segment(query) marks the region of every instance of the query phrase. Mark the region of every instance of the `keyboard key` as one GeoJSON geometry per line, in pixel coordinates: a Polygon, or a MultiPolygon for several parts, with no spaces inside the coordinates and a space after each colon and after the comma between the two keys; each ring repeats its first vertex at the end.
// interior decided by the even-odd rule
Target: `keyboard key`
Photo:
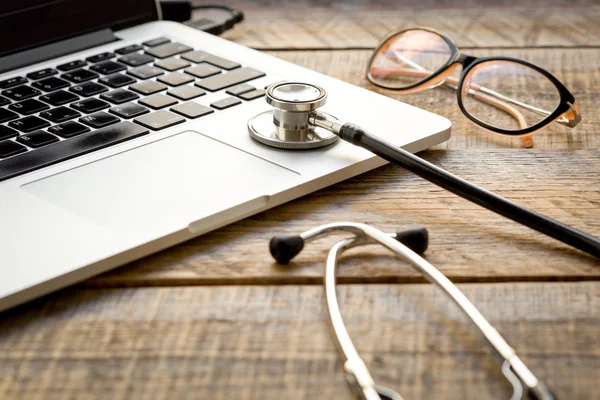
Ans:
{"type": "Polygon", "coordinates": [[[175,42],[171,42],[147,49],[146,53],[158,58],[165,58],[192,50],[192,48],[188,46],[175,42]]]}
{"type": "Polygon", "coordinates": [[[10,138],[18,136],[20,134],[15,130],[14,129],[7,127],[9,126],[0,125],[0,140],[4,140],[10,138]]]}
{"type": "Polygon", "coordinates": [[[26,75],[29,79],[33,80],[37,80],[48,77],[54,75],[58,73],[57,71],[51,68],[47,68],[45,69],[30,73],[26,75]]]}
{"type": "Polygon", "coordinates": [[[25,153],[0,162],[0,181],[4,180],[66,160],[135,138],[148,133],[148,130],[130,122],[125,121],[120,123],[57,143],[51,146],[34,151],[25,153]]]}
{"type": "Polygon", "coordinates": [[[115,104],[119,104],[127,102],[139,98],[139,95],[124,89],[119,89],[103,94],[99,97],[101,98],[115,104]]]}
{"type": "Polygon", "coordinates": [[[86,65],[86,62],[81,60],[77,60],[70,62],[57,66],[58,69],[62,71],[69,71],[82,67],[86,65]]]}
{"type": "Polygon", "coordinates": [[[263,89],[259,89],[244,93],[243,93],[238,96],[240,98],[248,101],[256,99],[264,96],[265,94],[265,90],[263,89]]]}
{"type": "Polygon", "coordinates": [[[1,97],[0,95],[0,106],[3,106],[7,104],[10,104],[10,100],[4,97],[1,97]]]}
{"type": "Polygon", "coordinates": [[[174,71],[179,69],[184,68],[190,65],[190,62],[184,60],[179,58],[173,58],[175,57],[156,61],[154,65],[163,69],[170,71],[174,71]]]}
{"type": "Polygon", "coordinates": [[[3,108],[0,108],[0,123],[16,119],[19,117],[18,114],[15,113],[3,108]]]}
{"type": "Polygon", "coordinates": [[[40,117],[47,119],[55,123],[59,123],[81,116],[80,113],[70,108],[62,106],[62,107],[55,108],[51,110],[40,113],[40,117]]]}
{"type": "Polygon", "coordinates": [[[139,101],[139,103],[147,106],[154,109],[158,109],[166,107],[175,104],[177,104],[177,100],[171,97],[167,96],[163,94],[154,94],[139,101]]]}
{"type": "Polygon", "coordinates": [[[129,45],[115,50],[115,53],[122,55],[142,50],[142,47],[136,44],[132,44],[134,45],[129,45]]]}
{"type": "Polygon", "coordinates": [[[9,140],[0,142],[0,159],[9,157],[18,154],[22,153],[27,151],[27,148],[19,144],[9,140]]]}
{"type": "Polygon", "coordinates": [[[95,63],[113,58],[114,56],[115,58],[115,54],[111,52],[104,52],[87,58],[86,60],[91,63],[95,63]]]}
{"type": "Polygon", "coordinates": [[[75,83],[79,83],[87,81],[98,78],[98,74],[84,69],[80,69],[75,71],[64,74],[61,77],[75,83]]]}
{"type": "Polygon", "coordinates": [[[78,95],[84,97],[88,97],[100,93],[104,92],[108,90],[108,88],[104,86],[97,83],[91,82],[85,82],[78,85],[72,86],[69,90],[74,93],[78,95]]]}
{"type": "Polygon", "coordinates": [[[151,66],[143,66],[141,67],[135,68],[128,71],[127,73],[140,79],[148,79],[157,76],[161,75],[165,72],[158,68],[151,66]]]}
{"type": "Polygon", "coordinates": [[[37,148],[59,141],[57,137],[42,130],[38,130],[36,131],[18,136],[16,140],[21,143],[33,148],[37,148]]]}
{"type": "Polygon", "coordinates": [[[123,65],[114,61],[106,61],[92,66],[90,69],[101,74],[105,75],[109,75],[126,69],[126,66],[123,65]]]}
{"type": "Polygon", "coordinates": [[[228,108],[242,103],[241,102],[240,100],[234,97],[229,97],[224,99],[211,103],[211,107],[213,107],[220,110],[228,108]]]}
{"type": "Polygon", "coordinates": [[[35,116],[30,116],[17,120],[9,122],[9,126],[22,132],[28,133],[49,126],[50,124],[49,122],[35,116]]]}
{"type": "Polygon", "coordinates": [[[51,92],[62,88],[69,87],[70,83],[62,79],[55,77],[50,77],[33,83],[32,86],[33,86],[46,92],[51,92]]]}
{"type": "Polygon", "coordinates": [[[150,62],[154,61],[154,58],[146,54],[143,54],[136,53],[128,55],[127,55],[120,58],[117,60],[120,62],[134,67],[149,63],[150,62]]]}
{"type": "Polygon", "coordinates": [[[129,102],[110,108],[108,111],[112,113],[126,119],[132,118],[149,112],[147,108],[135,103],[129,102]]]}
{"type": "Polygon", "coordinates": [[[194,78],[188,75],[178,72],[174,72],[157,78],[158,81],[165,83],[171,86],[179,86],[194,81],[194,78]]]}
{"type": "Polygon", "coordinates": [[[221,73],[220,69],[207,63],[203,63],[196,66],[189,68],[185,70],[186,73],[200,78],[204,78],[221,73]]]}
{"type": "Polygon", "coordinates": [[[167,128],[183,122],[185,122],[185,118],[164,110],[160,110],[134,119],[134,122],[153,130],[159,130],[167,128]]]}
{"type": "Polygon", "coordinates": [[[48,109],[49,107],[48,105],[39,101],[35,99],[30,99],[17,103],[12,104],[8,107],[13,111],[15,111],[21,114],[26,115],[32,114],[48,109]]]}
{"type": "Polygon", "coordinates": [[[195,63],[206,62],[223,69],[229,70],[239,68],[240,64],[225,59],[202,51],[194,51],[182,55],[182,58],[191,61],[195,63]]]}
{"type": "Polygon", "coordinates": [[[196,83],[196,85],[206,90],[212,91],[216,91],[248,81],[264,76],[265,76],[265,73],[248,67],[237,69],[225,74],[220,74],[202,80],[196,83]]]}
{"type": "Polygon", "coordinates": [[[90,128],[87,127],[77,122],[73,121],[68,121],[68,122],[48,128],[48,131],[59,136],[64,138],[68,138],[79,135],[86,132],[90,132],[90,128]]]}
{"type": "Polygon", "coordinates": [[[170,42],[170,40],[166,38],[162,37],[161,37],[154,39],[144,42],[143,43],[144,46],[151,47],[156,47],[156,46],[170,42]]]}
{"type": "Polygon", "coordinates": [[[22,85],[12,89],[4,90],[1,94],[14,100],[24,100],[28,98],[36,96],[42,93],[38,90],[25,85],[22,85]]]}
{"type": "Polygon", "coordinates": [[[152,81],[146,81],[144,82],[139,82],[129,87],[130,89],[135,91],[143,95],[148,95],[156,93],[161,91],[167,89],[167,86],[161,83],[152,81]]]}
{"type": "Polygon", "coordinates": [[[110,107],[110,104],[104,101],[94,98],[87,98],[89,99],[82,100],[71,104],[70,106],[75,109],[82,112],[87,114],[104,109],[110,107]]]}
{"type": "Polygon", "coordinates": [[[171,89],[166,93],[170,95],[182,100],[189,100],[206,94],[205,90],[192,86],[185,85],[187,86],[181,86],[171,89]]]}
{"type": "Polygon", "coordinates": [[[240,94],[252,91],[257,89],[253,86],[245,83],[244,84],[240,84],[229,88],[226,92],[228,94],[236,96],[240,95],[240,94]]]}
{"type": "Polygon", "coordinates": [[[45,95],[39,97],[39,99],[52,105],[57,106],[61,105],[75,101],[79,99],[79,97],[71,93],[61,90],[45,95]]]}
{"type": "Polygon", "coordinates": [[[20,85],[28,82],[27,78],[21,77],[13,77],[15,78],[11,78],[4,80],[0,81],[0,89],[6,89],[20,85]]]}
{"type": "Polygon", "coordinates": [[[101,83],[105,84],[111,87],[116,88],[124,86],[130,84],[137,82],[135,79],[129,76],[117,73],[117,74],[110,75],[102,78],[97,81],[101,83]]]}
{"type": "Polygon", "coordinates": [[[97,113],[80,118],[79,121],[94,128],[101,128],[109,125],[114,124],[121,120],[117,117],[104,112],[99,112],[97,113]]]}
{"type": "Polygon", "coordinates": [[[214,110],[194,102],[188,102],[172,107],[170,110],[191,119],[197,118],[206,115],[210,114],[214,112],[214,110]]]}

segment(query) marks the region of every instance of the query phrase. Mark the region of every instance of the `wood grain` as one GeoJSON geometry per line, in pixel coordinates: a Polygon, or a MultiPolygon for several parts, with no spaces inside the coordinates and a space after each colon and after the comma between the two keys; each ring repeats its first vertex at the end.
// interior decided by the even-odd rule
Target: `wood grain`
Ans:
{"type": "MultiPolygon", "coordinates": [[[[3,314],[0,335],[0,399],[20,399],[282,399],[351,399],[337,354],[326,325],[322,287],[310,286],[246,286],[240,287],[171,288],[116,290],[67,290],[3,314]]],[[[430,285],[352,285],[339,288],[342,312],[357,347],[378,383],[398,390],[408,399],[453,399],[510,398],[510,386],[500,373],[500,362],[482,337],[439,290],[430,285]]],[[[492,285],[480,284],[459,285],[461,289],[509,342],[536,376],[546,381],[563,400],[592,399],[597,388],[600,353],[597,335],[600,324],[599,283],[513,283],[492,285]]]]}
{"type": "Polygon", "coordinates": [[[345,0],[316,2],[308,0],[280,1],[276,0],[267,1],[233,0],[226,3],[244,11],[246,20],[223,36],[247,46],[262,49],[284,48],[291,49],[373,48],[387,32],[417,26],[429,26],[440,30],[451,36],[459,46],[467,47],[600,46],[600,4],[596,1],[572,1],[562,0],[549,2],[538,0],[524,2],[483,0],[460,2],[433,0],[385,1],[345,0]]]}
{"type": "MultiPolygon", "coordinates": [[[[327,251],[339,236],[311,243],[289,267],[282,267],[275,264],[268,252],[268,241],[275,234],[296,234],[324,223],[344,220],[367,223],[386,231],[394,231],[404,226],[423,225],[430,230],[430,246],[426,258],[454,281],[558,280],[597,279],[600,274],[600,262],[562,244],[453,195],[395,166],[388,165],[221,229],[85,282],[92,286],[232,284],[265,284],[320,283],[327,251]]],[[[596,151],[543,151],[526,149],[499,151],[431,151],[420,153],[424,158],[464,178],[517,202],[596,236],[600,236],[600,153],[596,151]]],[[[361,256],[351,258],[345,265],[341,278],[343,282],[423,282],[421,276],[407,265],[390,257],[386,251],[375,246],[352,251],[361,256]]]]}

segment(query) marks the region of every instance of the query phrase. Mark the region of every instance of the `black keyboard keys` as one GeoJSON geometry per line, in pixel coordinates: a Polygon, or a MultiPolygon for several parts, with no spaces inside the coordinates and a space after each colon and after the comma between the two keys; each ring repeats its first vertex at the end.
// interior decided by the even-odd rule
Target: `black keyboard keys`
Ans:
{"type": "Polygon", "coordinates": [[[54,134],[64,138],[68,138],[79,135],[86,132],[90,132],[90,128],[79,123],[74,121],[68,121],[68,122],[48,128],[48,131],[54,134]]]}
{"type": "Polygon", "coordinates": [[[70,84],[66,81],[62,79],[55,77],[50,77],[33,83],[32,86],[33,86],[46,92],[51,92],[63,88],[68,87],[70,84]]]}
{"type": "Polygon", "coordinates": [[[22,153],[27,151],[26,147],[12,141],[8,140],[0,142],[0,159],[9,157],[18,154],[22,153]]]}
{"type": "Polygon", "coordinates": [[[186,45],[179,43],[175,42],[171,42],[147,49],[146,53],[158,58],[165,58],[192,50],[192,48],[186,45]]]}
{"type": "Polygon", "coordinates": [[[103,94],[99,97],[101,98],[115,104],[119,104],[131,101],[139,98],[139,95],[124,89],[119,89],[103,94]]]}
{"type": "Polygon", "coordinates": [[[142,47],[136,44],[131,45],[127,46],[115,50],[116,53],[121,55],[130,53],[141,50],[143,48],[142,47]]]}
{"type": "Polygon", "coordinates": [[[26,75],[28,79],[34,80],[38,80],[44,78],[49,77],[58,73],[57,71],[51,68],[47,68],[45,69],[30,73],[26,75]]]}
{"type": "Polygon", "coordinates": [[[27,82],[27,79],[23,77],[13,77],[15,78],[11,78],[4,80],[0,81],[0,89],[6,89],[17,86],[23,84],[27,82]]]}
{"type": "Polygon", "coordinates": [[[94,71],[104,75],[109,75],[121,71],[125,70],[127,68],[122,64],[118,63],[114,61],[106,61],[92,66],[90,69],[94,71]]]}
{"type": "Polygon", "coordinates": [[[118,59],[119,62],[129,65],[134,67],[146,64],[154,61],[154,58],[146,54],[133,53],[133,54],[126,55],[118,59]]]}
{"type": "Polygon", "coordinates": [[[11,89],[5,90],[1,94],[14,100],[22,100],[39,95],[42,93],[38,90],[25,85],[23,85],[11,89]]]}
{"type": "Polygon", "coordinates": [[[49,107],[48,105],[39,101],[35,99],[30,99],[17,103],[12,104],[8,107],[13,111],[15,111],[21,114],[26,115],[32,114],[48,109],[49,107]]]}
{"type": "Polygon", "coordinates": [[[239,68],[240,64],[202,51],[194,51],[182,55],[182,58],[194,62],[194,63],[207,62],[220,68],[228,70],[239,68]]]}
{"type": "Polygon", "coordinates": [[[86,65],[86,62],[81,60],[76,60],[57,66],[58,69],[62,71],[69,71],[82,67],[86,65]]]}
{"type": "Polygon", "coordinates": [[[71,93],[61,90],[55,92],[41,96],[40,95],[39,99],[54,106],[57,106],[69,103],[75,101],[79,99],[79,97],[71,93]]]}
{"type": "Polygon", "coordinates": [[[78,95],[84,97],[88,97],[100,93],[104,92],[108,90],[108,88],[104,86],[97,83],[91,82],[85,82],[78,85],[72,86],[69,90],[74,93],[78,95]]]}
{"type": "Polygon", "coordinates": [[[115,54],[111,52],[104,52],[87,58],[86,60],[91,63],[95,63],[113,58],[115,57],[115,54]]]}
{"type": "Polygon", "coordinates": [[[36,131],[18,136],[16,140],[21,143],[33,148],[37,148],[59,141],[57,137],[42,130],[38,130],[36,131]]]}
{"type": "Polygon", "coordinates": [[[84,69],[78,69],[78,70],[71,72],[63,74],[61,77],[75,83],[79,83],[87,81],[98,78],[98,74],[84,69]]]}
{"type": "Polygon", "coordinates": [[[136,80],[129,76],[117,73],[117,74],[110,75],[102,78],[97,81],[106,85],[111,87],[116,88],[131,84],[136,82],[136,80]]]}
{"type": "Polygon", "coordinates": [[[94,98],[87,98],[89,99],[82,100],[71,104],[71,107],[77,110],[87,114],[107,108],[111,105],[104,101],[94,98]]]}
{"type": "Polygon", "coordinates": [[[60,123],[81,116],[79,112],[67,107],[61,106],[62,107],[55,108],[51,110],[40,113],[40,117],[47,119],[55,123],[60,123]]]}
{"type": "Polygon", "coordinates": [[[29,116],[24,118],[17,120],[9,122],[9,126],[22,132],[28,133],[39,129],[44,128],[51,124],[47,121],[35,116],[29,116]]]}
{"type": "Polygon", "coordinates": [[[3,140],[14,137],[18,136],[19,133],[15,130],[6,126],[2,125],[0,125],[0,141],[3,140]]]}
{"type": "Polygon", "coordinates": [[[9,101],[7,98],[0,96],[0,106],[3,106],[10,103],[10,99],[9,101]]]}
{"type": "Polygon", "coordinates": [[[94,128],[101,128],[109,125],[114,124],[121,120],[117,117],[104,112],[99,112],[97,113],[80,118],[79,121],[94,128]]]}
{"type": "Polygon", "coordinates": [[[0,123],[16,119],[19,117],[18,114],[3,108],[0,108],[0,123]]]}
{"type": "Polygon", "coordinates": [[[110,108],[108,111],[112,113],[126,119],[132,118],[149,112],[148,109],[136,103],[129,102],[110,108]]]}
{"type": "Polygon", "coordinates": [[[225,74],[220,74],[202,80],[196,83],[196,85],[206,90],[212,91],[216,91],[254,79],[265,76],[265,73],[249,67],[236,69],[225,74]]]}
{"type": "Polygon", "coordinates": [[[143,43],[144,46],[151,47],[156,47],[156,46],[170,42],[170,40],[166,38],[162,37],[161,37],[154,39],[144,42],[143,43]]]}
{"type": "Polygon", "coordinates": [[[63,141],[53,144],[52,146],[44,147],[38,150],[26,153],[0,161],[0,181],[7,179],[35,170],[100,149],[135,138],[148,133],[147,129],[127,121],[123,122],[63,141]]]}
{"type": "Polygon", "coordinates": [[[134,122],[144,126],[153,130],[159,130],[167,128],[183,122],[186,120],[180,116],[164,110],[160,110],[134,119],[134,122]]]}

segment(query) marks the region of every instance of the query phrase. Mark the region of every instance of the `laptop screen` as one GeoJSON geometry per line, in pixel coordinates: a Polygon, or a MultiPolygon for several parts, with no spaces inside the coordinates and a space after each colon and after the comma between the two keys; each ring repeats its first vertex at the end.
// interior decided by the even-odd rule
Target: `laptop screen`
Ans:
{"type": "Polygon", "coordinates": [[[118,29],[157,19],[155,0],[0,0],[0,57],[5,55],[54,41],[108,27],[118,29]]]}

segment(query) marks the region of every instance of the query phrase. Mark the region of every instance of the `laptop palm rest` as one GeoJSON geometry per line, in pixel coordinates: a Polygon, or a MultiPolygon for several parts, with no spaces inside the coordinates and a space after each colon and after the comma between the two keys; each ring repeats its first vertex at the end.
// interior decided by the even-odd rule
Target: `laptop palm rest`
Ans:
{"type": "Polygon", "coordinates": [[[260,208],[266,206],[269,194],[291,185],[299,177],[298,173],[193,131],[187,131],[44,179],[24,185],[23,189],[39,197],[118,234],[135,235],[146,238],[163,236],[166,229],[173,231],[187,227],[190,222],[199,220],[244,203],[260,208]]]}

